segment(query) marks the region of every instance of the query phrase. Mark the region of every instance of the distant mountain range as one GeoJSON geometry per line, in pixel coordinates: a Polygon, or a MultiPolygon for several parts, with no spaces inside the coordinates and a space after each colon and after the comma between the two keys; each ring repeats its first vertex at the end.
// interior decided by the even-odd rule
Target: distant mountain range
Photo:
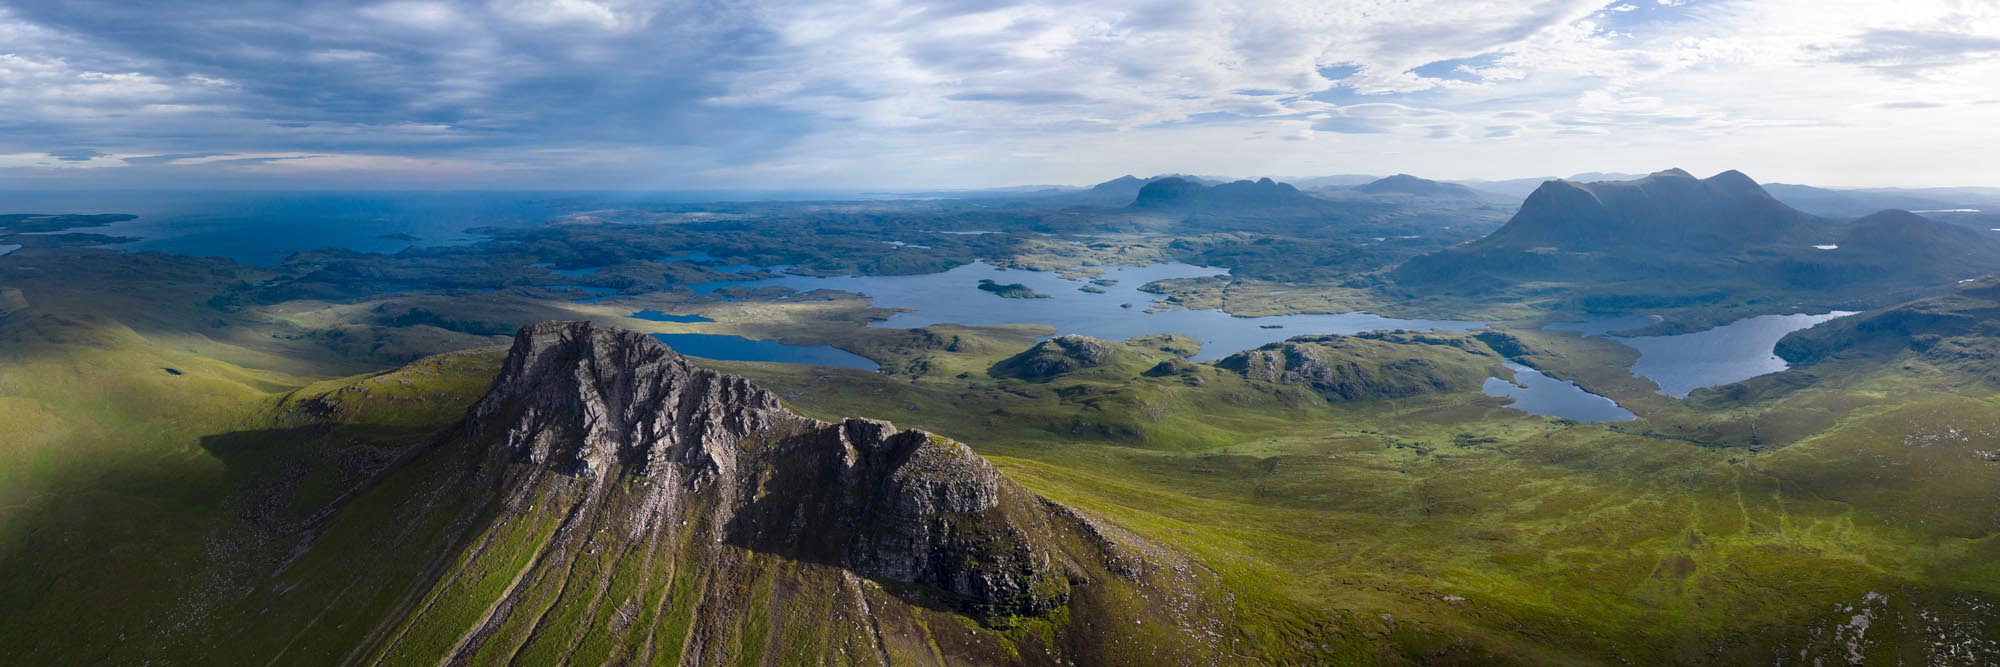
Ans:
{"type": "Polygon", "coordinates": [[[1405,194],[1430,197],[1457,198],[1477,198],[1483,195],[1474,189],[1461,185],[1430,180],[1406,174],[1397,174],[1365,184],[1352,187],[1355,191],[1373,194],[1405,194]]]}
{"type": "Polygon", "coordinates": [[[1254,181],[1246,180],[1210,185],[1180,177],[1168,177],[1147,183],[1136,192],[1130,208],[1140,210],[1172,210],[1202,212],[1284,209],[1300,209],[1309,210],[1330,208],[1328,202],[1305,193],[1291,185],[1264,178],[1254,181]]]}
{"type": "Polygon", "coordinates": [[[1935,287],[2000,268],[2000,234],[1973,231],[1904,211],[1883,211],[1851,222],[1822,218],[1786,205],[1742,172],[1728,171],[1702,180],[1675,168],[1634,180],[1589,182],[1549,181],[1537,188],[1503,227],[1480,240],[1408,261],[1392,273],[1400,283],[1477,291],[1531,283],[1568,283],[1577,290],[1649,295],[1640,301],[1662,304],[1661,295],[1747,294],[1772,286],[1790,286],[1839,292],[1839,288],[1869,281],[1874,287],[1935,287]]]}
{"type": "Polygon", "coordinates": [[[1781,241],[1791,237],[1800,242],[1809,241],[1811,216],[1778,202],[1742,172],[1729,171],[1701,180],[1677,168],[1635,180],[1586,183],[1563,180],[1546,182],[1526,199],[1513,220],[1476,245],[1486,249],[1526,250],[1543,246],[1573,251],[1601,250],[1621,246],[1722,250],[1781,241]]]}

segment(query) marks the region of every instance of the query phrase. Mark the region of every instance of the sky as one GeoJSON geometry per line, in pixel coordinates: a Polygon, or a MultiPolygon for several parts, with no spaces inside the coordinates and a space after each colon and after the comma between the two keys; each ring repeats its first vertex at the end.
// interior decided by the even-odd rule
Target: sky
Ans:
{"type": "Polygon", "coordinates": [[[1700,175],[1738,168],[1761,180],[1832,186],[2000,186],[2000,0],[1623,0],[1298,2],[1285,0],[1071,0],[1062,2],[846,0],[548,0],[428,1],[0,0],[0,188],[792,188],[927,189],[1100,182],[1120,175],[1176,172],[1240,177],[1412,173],[1434,178],[1513,178],[1685,168],[1700,175]]]}

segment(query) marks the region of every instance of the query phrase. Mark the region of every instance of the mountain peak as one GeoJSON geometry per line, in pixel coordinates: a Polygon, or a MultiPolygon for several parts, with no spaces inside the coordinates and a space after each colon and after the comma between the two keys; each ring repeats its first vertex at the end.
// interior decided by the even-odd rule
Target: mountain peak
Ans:
{"type": "Polygon", "coordinates": [[[1567,251],[1589,252],[1622,247],[1647,256],[1680,252],[1731,252],[1799,238],[1814,218],[1783,205],[1741,172],[1724,172],[1708,179],[1698,179],[1681,169],[1668,169],[1638,180],[1592,182],[1548,181],[1534,191],[1511,220],[1499,230],[1469,246],[1471,250],[1552,248],[1567,251]]]}
{"type": "Polygon", "coordinates": [[[1706,183],[1737,189],[1764,191],[1759,183],[1741,171],[1731,169],[1702,180],[1706,183]]]}
{"type": "Polygon", "coordinates": [[[1143,180],[1129,174],[1099,183],[1091,187],[1091,190],[1096,191],[1117,190],[1131,188],[1135,188],[1143,185],[1143,180]]]}
{"type": "Polygon", "coordinates": [[[620,463],[634,464],[641,475],[670,463],[718,473],[731,471],[735,456],[720,443],[740,439],[747,433],[801,420],[782,408],[776,396],[739,378],[700,368],[645,334],[601,327],[587,321],[550,321],[527,326],[519,332],[500,373],[486,395],[473,407],[472,432],[505,426],[509,443],[527,460],[581,476],[601,476],[620,463]],[[512,425],[503,425],[510,408],[525,409],[534,419],[522,418],[512,425]]]}
{"type": "Polygon", "coordinates": [[[1433,197],[1466,198],[1475,198],[1481,195],[1474,189],[1458,184],[1441,182],[1400,173],[1365,184],[1353,187],[1356,191],[1374,194],[1404,194],[1433,197]]]}
{"type": "MultiPolygon", "coordinates": [[[[1178,650],[1213,651],[1199,639],[1208,615],[1202,605],[1162,613],[1165,598],[1210,585],[1211,575],[1177,554],[1026,491],[962,443],[920,430],[900,430],[888,421],[852,418],[831,423],[794,414],[773,394],[740,377],[701,368],[651,336],[582,322],[545,322],[521,328],[497,378],[458,428],[439,434],[426,456],[469,456],[469,460],[413,468],[457,475],[418,486],[451,489],[472,504],[457,521],[486,520],[497,526],[539,525],[562,516],[562,527],[536,549],[522,581],[566,581],[580,552],[633,552],[661,571],[697,573],[707,603],[696,611],[722,632],[740,626],[739,591],[778,580],[791,596],[847,591],[818,603],[847,618],[874,618],[855,627],[895,633],[911,612],[888,606],[949,610],[998,630],[1022,618],[1048,618],[1056,640],[1083,627],[1179,627],[1178,650]],[[1066,605],[1079,620],[1049,614],[1066,605]]],[[[488,625],[547,622],[508,591],[488,625]]],[[[561,595],[604,596],[606,580],[593,576],[560,585],[561,595]]],[[[1051,654],[1076,653],[1075,662],[1102,662],[1087,644],[1057,643],[1034,648],[1051,654]]],[[[721,661],[731,643],[695,646],[704,662],[721,661]]],[[[498,568],[485,552],[470,552],[467,568],[498,568]]]]}

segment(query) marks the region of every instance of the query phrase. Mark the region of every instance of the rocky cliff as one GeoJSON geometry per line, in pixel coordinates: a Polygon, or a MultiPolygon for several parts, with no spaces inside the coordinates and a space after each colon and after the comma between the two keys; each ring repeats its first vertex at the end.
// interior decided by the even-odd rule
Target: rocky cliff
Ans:
{"type": "MultiPolygon", "coordinates": [[[[1057,664],[1083,662],[1208,663],[1225,652],[1220,631],[1229,605],[1213,574],[1191,559],[1026,491],[964,445],[941,436],[861,418],[828,423],[791,413],[774,395],[741,378],[700,368],[648,336],[576,322],[548,322],[522,329],[490,389],[464,418],[357,503],[380,503],[369,513],[351,509],[299,560],[352,559],[338,596],[368,595],[390,612],[354,618],[374,626],[356,648],[323,656],[330,662],[437,664],[497,660],[668,664],[1057,664]],[[380,557],[338,552],[342,531],[373,534],[380,557]],[[399,586],[392,562],[425,564],[399,586]]],[[[299,590],[273,605],[315,600],[311,581],[272,587],[299,590]]]]}

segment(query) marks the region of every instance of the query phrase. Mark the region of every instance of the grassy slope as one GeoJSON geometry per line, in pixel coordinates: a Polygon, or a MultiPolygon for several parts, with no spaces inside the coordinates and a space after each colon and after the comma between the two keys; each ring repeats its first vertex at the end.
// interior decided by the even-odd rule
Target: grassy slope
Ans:
{"type": "MultiPolygon", "coordinates": [[[[1577,426],[1510,413],[1478,394],[1334,407],[1286,393],[1266,394],[1217,372],[1202,388],[1160,380],[982,387],[925,378],[907,380],[833,370],[738,365],[801,407],[824,413],[871,414],[970,438],[1017,479],[1045,495],[1098,513],[1202,556],[1245,595],[1246,635],[1279,652],[1344,636],[1325,651],[1377,657],[1435,655],[1541,663],[1766,661],[1799,652],[1845,655],[1832,610],[1890,590],[1909,624],[1891,629],[1883,620],[1863,650],[1903,656],[1919,642],[1914,604],[1958,620],[1974,618],[1951,605],[1995,595],[1991,534],[2000,522],[1967,504],[1990,504],[2000,492],[2000,467],[1975,454],[2000,445],[2000,429],[1986,425],[1998,404],[1990,392],[1943,393],[1922,374],[1887,373],[1785,399],[1798,406],[1832,406],[1829,429],[1767,455],[1645,435],[1645,426],[1577,426]],[[1921,457],[1901,450],[1924,433],[1964,434],[1921,457]]],[[[963,359],[937,365],[975,367],[988,360],[963,359]]],[[[1767,405],[1754,419],[1778,420],[1767,405]]]]}
{"type": "MultiPolygon", "coordinates": [[[[782,366],[716,364],[761,379],[807,413],[878,416],[964,438],[1029,487],[1201,556],[1239,593],[1244,649],[1272,659],[1569,663],[1764,662],[1783,654],[1845,655],[1852,609],[1882,609],[1860,647],[1870,658],[1908,657],[1922,642],[1920,611],[1971,634],[2000,635],[1977,610],[2000,594],[1993,496],[2000,467],[1979,454],[2000,449],[1992,390],[1942,381],[1938,369],[1890,366],[1731,410],[1760,424],[1810,412],[1780,449],[1762,454],[1522,416],[1476,394],[1333,406],[1308,392],[1257,387],[1222,372],[1141,381],[1101,375],[1033,385],[988,380],[983,371],[1037,334],[1036,330],[945,330],[965,338],[959,352],[940,352],[902,332],[832,331],[844,344],[915,370],[894,376],[782,366]]],[[[25,427],[0,438],[10,464],[0,474],[0,566],[37,575],[0,578],[0,647],[28,661],[66,663],[206,654],[193,629],[211,622],[237,630],[245,655],[334,656],[366,636],[366,624],[403,602],[394,595],[341,597],[337,558],[295,564],[296,585],[343,602],[302,616],[198,604],[233,597],[232,565],[271,563],[271,543],[243,536],[244,503],[271,472],[353,446],[395,448],[452,419],[492,371],[477,355],[372,380],[375,391],[339,393],[352,380],[289,392],[353,361],[266,339],[270,326],[212,328],[199,306],[141,283],[125,289],[27,290],[34,307],[0,320],[0,416],[25,427]],[[316,422],[305,401],[328,390],[352,410],[316,422]]],[[[310,516],[346,488],[309,464],[277,511],[249,514],[283,524],[310,516]]],[[[776,311],[741,305],[741,332],[785,331],[805,308],[846,316],[854,306],[835,300],[776,311]]],[[[361,527],[323,535],[321,554],[370,553],[378,537],[361,527]]],[[[1585,387],[1611,386],[1618,378],[1583,376],[1597,352],[1557,341],[1585,387]]],[[[1656,427],[1704,418],[1677,404],[1657,406],[1656,427]]],[[[387,592],[420,573],[415,559],[370,585],[387,592]]],[[[411,554],[448,535],[442,525],[416,529],[411,554]]],[[[388,513],[393,507],[353,506],[349,513],[388,513]]]]}

